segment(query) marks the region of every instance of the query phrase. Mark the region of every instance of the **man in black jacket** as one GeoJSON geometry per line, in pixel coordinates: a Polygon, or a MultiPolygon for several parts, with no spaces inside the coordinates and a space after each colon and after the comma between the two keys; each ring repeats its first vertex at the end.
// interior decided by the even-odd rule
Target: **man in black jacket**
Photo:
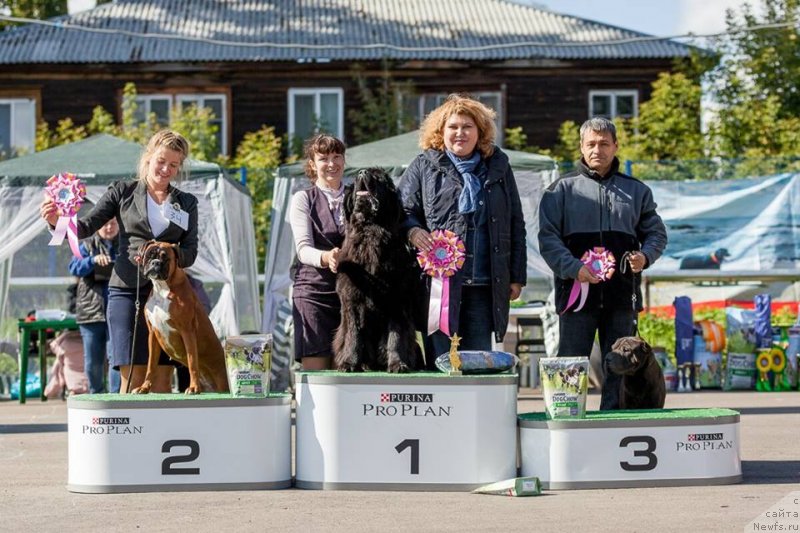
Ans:
{"type": "Polygon", "coordinates": [[[557,310],[560,314],[560,333],[559,356],[588,356],[597,332],[604,360],[604,378],[600,410],[618,409],[620,377],[607,371],[605,358],[618,338],[634,334],[636,317],[641,308],[640,273],[659,258],[667,243],[666,229],[656,210],[651,191],[644,183],[619,171],[618,148],[615,124],[604,118],[594,118],[585,122],[580,129],[582,159],[578,162],[577,171],[563,176],[546,191],[541,201],[539,215],[540,228],[538,237],[541,254],[554,273],[557,310]],[[614,270],[600,275],[580,259],[589,251],[610,252],[615,259],[614,270]],[[580,292],[589,289],[583,306],[580,292]],[[620,264],[624,257],[627,265],[620,264]]]}

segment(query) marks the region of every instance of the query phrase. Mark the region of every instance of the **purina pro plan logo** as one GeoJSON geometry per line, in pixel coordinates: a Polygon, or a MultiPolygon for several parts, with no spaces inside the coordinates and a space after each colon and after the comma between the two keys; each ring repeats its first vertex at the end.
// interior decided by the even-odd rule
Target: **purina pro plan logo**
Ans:
{"type": "Polygon", "coordinates": [[[380,393],[376,403],[362,403],[362,416],[369,417],[449,417],[452,413],[452,406],[437,405],[433,393],[380,393]]]}
{"type": "Polygon", "coordinates": [[[734,447],[734,441],[725,439],[723,433],[693,433],[687,435],[686,441],[680,441],[676,443],[676,451],[681,452],[699,452],[708,451],[727,450],[734,447]]]}

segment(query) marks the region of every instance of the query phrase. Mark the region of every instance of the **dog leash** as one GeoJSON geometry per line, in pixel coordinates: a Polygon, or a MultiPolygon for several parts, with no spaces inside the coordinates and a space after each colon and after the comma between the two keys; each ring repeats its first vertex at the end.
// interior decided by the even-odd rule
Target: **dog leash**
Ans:
{"type": "MultiPolygon", "coordinates": [[[[632,292],[631,297],[633,316],[633,336],[639,336],[638,323],[637,298],[636,292],[637,282],[637,274],[630,267],[632,279],[632,292]]],[[[620,270],[624,275],[630,266],[628,261],[632,256],[632,252],[625,252],[621,260],[620,270]]]]}
{"type": "MultiPolygon", "coordinates": [[[[134,363],[134,358],[139,316],[140,304],[140,280],[141,274],[139,271],[141,265],[137,263],[136,295],[135,296],[135,313],[132,334],[130,357],[130,363],[127,380],[125,393],[128,394],[130,393],[132,375],[134,363]]],[[[136,257],[142,258],[144,249],[149,243],[154,241],[150,240],[142,244],[137,251],[136,257]]]]}

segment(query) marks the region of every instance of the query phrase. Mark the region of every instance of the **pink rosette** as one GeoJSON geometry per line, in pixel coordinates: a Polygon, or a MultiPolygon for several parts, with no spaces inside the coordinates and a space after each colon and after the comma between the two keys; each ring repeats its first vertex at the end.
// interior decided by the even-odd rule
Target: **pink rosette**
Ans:
{"type": "Polygon", "coordinates": [[[81,258],[78,241],[77,230],[77,214],[82,204],[86,194],[86,188],[74,174],[65,172],[50,177],[46,183],[45,193],[52,198],[57,209],[58,219],[49,245],[54,246],[60,245],[66,236],[73,254],[76,258],[81,258]]]}
{"type": "MultiPolygon", "coordinates": [[[[612,252],[602,247],[594,247],[583,254],[580,261],[595,275],[603,281],[607,281],[613,276],[616,266],[616,261],[612,252]]],[[[589,287],[589,282],[580,282],[576,279],[573,284],[567,304],[562,314],[568,310],[578,300],[578,305],[572,312],[579,312],[583,307],[588,297],[589,287]]]]}
{"type": "Polygon", "coordinates": [[[463,242],[457,234],[448,230],[435,230],[431,234],[434,241],[431,249],[427,252],[420,251],[417,255],[418,263],[425,273],[432,277],[428,317],[428,335],[440,330],[450,337],[449,314],[449,277],[453,276],[463,265],[466,257],[465,247],[463,242]]]}

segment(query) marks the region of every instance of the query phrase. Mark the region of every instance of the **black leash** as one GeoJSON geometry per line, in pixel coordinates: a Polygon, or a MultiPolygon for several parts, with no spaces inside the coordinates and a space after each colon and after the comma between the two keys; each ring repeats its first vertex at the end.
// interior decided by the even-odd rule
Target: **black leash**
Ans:
{"type": "MultiPolygon", "coordinates": [[[[132,333],[130,356],[130,363],[127,380],[125,394],[130,393],[131,382],[133,370],[134,362],[135,349],[138,325],[140,305],[140,293],[141,263],[137,263],[137,277],[135,301],[135,310],[134,323],[132,333]]],[[[143,259],[143,253],[144,249],[150,242],[154,242],[153,240],[143,243],[137,252],[137,256],[141,262],[143,259]]]]}
{"type": "Polygon", "coordinates": [[[625,252],[621,260],[620,271],[624,274],[630,267],[632,279],[632,292],[631,296],[633,316],[633,336],[639,336],[638,323],[637,300],[636,290],[637,286],[637,275],[630,266],[629,261],[633,253],[629,252],[625,252]]]}

